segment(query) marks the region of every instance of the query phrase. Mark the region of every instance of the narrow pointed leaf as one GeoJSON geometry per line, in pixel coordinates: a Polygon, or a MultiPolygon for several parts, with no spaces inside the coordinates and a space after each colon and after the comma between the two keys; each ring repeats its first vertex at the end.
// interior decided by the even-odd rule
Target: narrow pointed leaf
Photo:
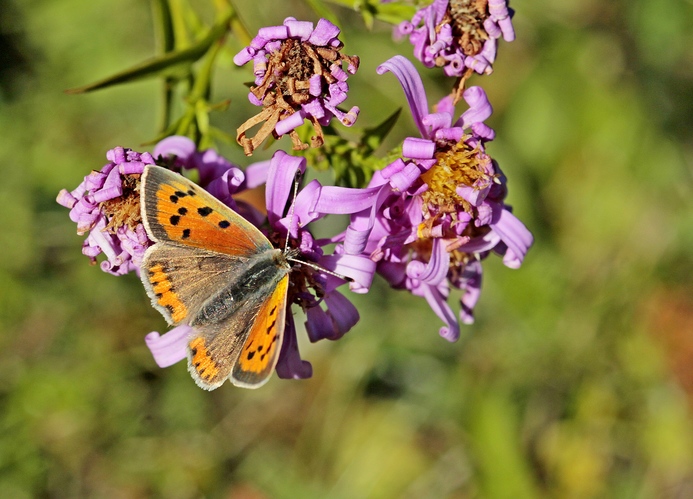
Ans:
{"type": "Polygon", "coordinates": [[[363,143],[369,150],[371,152],[378,148],[382,143],[384,139],[394,126],[401,112],[401,108],[399,108],[381,123],[372,128],[365,129],[363,143]]]}
{"type": "Polygon", "coordinates": [[[306,0],[306,2],[310,7],[319,17],[324,18],[328,20],[337,26],[340,26],[340,23],[337,17],[324,3],[322,0],[306,0]]]}
{"type": "Polygon", "coordinates": [[[207,52],[212,44],[226,34],[232,14],[231,11],[227,16],[214,25],[207,36],[196,44],[186,49],[167,53],[144,62],[117,74],[85,86],[66,90],[66,93],[73,94],[83,93],[109,87],[118,84],[159,76],[178,76],[189,70],[190,66],[207,52]]]}

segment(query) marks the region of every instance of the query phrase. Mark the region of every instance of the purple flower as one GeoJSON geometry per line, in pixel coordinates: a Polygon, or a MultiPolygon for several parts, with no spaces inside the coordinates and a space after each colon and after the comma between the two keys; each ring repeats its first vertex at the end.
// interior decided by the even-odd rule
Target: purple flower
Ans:
{"type": "Polygon", "coordinates": [[[502,36],[505,41],[513,41],[515,37],[511,19],[513,12],[509,9],[507,0],[435,0],[432,4],[418,11],[410,21],[404,21],[395,30],[396,39],[408,36],[414,47],[414,55],[427,67],[442,67],[445,75],[466,78],[474,71],[481,74],[491,74],[497,51],[497,40],[502,36]]]}
{"type": "Polygon", "coordinates": [[[88,234],[81,251],[95,263],[98,255],[102,253],[107,257],[100,265],[103,271],[116,275],[122,275],[132,271],[139,273],[139,266],[145,250],[151,243],[141,222],[139,199],[139,180],[146,164],[154,164],[153,157],[148,153],[139,153],[119,146],[107,152],[109,162],[99,171],[92,171],[76,189],[70,192],[64,189],[60,191],[56,199],[58,203],[70,209],[70,219],[77,224],[77,234],[88,234]]]}
{"type": "MultiPolygon", "coordinates": [[[[266,183],[266,217],[256,222],[275,246],[283,248],[288,238],[289,247],[298,256],[292,257],[293,267],[290,278],[289,304],[299,305],[306,314],[306,328],[311,341],[340,338],[354,326],[359,318],[356,308],[337,288],[347,281],[321,270],[326,269],[351,279],[349,286],[353,292],[366,292],[370,286],[376,265],[367,255],[347,254],[340,245],[330,254],[325,254],[324,247],[335,242],[329,239],[315,240],[308,228],[309,224],[329,214],[348,214],[363,210],[371,200],[359,190],[323,186],[315,179],[299,191],[291,209],[285,209],[291,198],[297,173],[305,171],[306,160],[277,151],[269,162],[256,163],[248,167],[239,186],[249,186],[248,180],[253,178],[253,185],[266,183]]],[[[300,358],[297,345],[296,330],[291,307],[288,307],[282,348],[276,370],[281,378],[306,378],[312,375],[312,365],[300,358]]],[[[162,336],[157,333],[147,334],[146,341],[159,366],[165,367],[185,358],[189,329],[180,325],[162,336]]],[[[156,152],[163,154],[178,151],[177,164],[186,168],[205,157],[211,158],[209,151],[199,154],[190,150],[184,139],[178,138],[157,147],[156,152]]],[[[239,176],[238,172],[228,175],[234,168],[227,164],[227,169],[219,167],[205,182],[207,186],[217,186],[220,179],[239,176]]],[[[217,155],[212,163],[219,165],[225,161],[217,155]]],[[[202,179],[204,169],[198,165],[202,179]]]]}
{"type": "Polygon", "coordinates": [[[434,311],[446,323],[439,333],[451,342],[459,338],[459,321],[447,303],[450,287],[462,289],[460,320],[464,323],[473,323],[473,309],[479,296],[481,283],[481,261],[492,251],[501,255],[506,266],[518,269],[533,241],[532,235],[503,202],[507,194],[506,179],[495,161],[486,153],[485,143],[494,139],[494,131],[482,122],[492,114],[492,109],[481,87],[471,87],[462,94],[470,108],[453,122],[453,109],[451,97],[444,98],[433,113],[428,113],[428,104],[421,80],[413,65],[405,57],[395,56],[377,68],[380,74],[390,71],[399,79],[422,137],[404,139],[402,157],[376,173],[367,190],[375,200],[372,206],[354,215],[344,237],[344,247],[347,253],[360,254],[365,251],[378,265],[378,271],[393,287],[407,290],[426,299],[434,311]]]}
{"type": "Polygon", "coordinates": [[[334,116],[347,126],[353,125],[360,110],[355,105],[346,113],[337,107],[346,100],[348,91],[347,78],[358,70],[359,57],[341,54],[342,43],[338,38],[341,29],[325,19],[320,19],[315,27],[311,22],[298,21],[289,16],[282,25],[261,28],[251,43],[234,57],[234,62],[240,66],[253,60],[255,85],[250,88],[249,99],[252,104],[265,107],[259,114],[243,123],[237,130],[237,142],[243,146],[246,155],[252,155],[253,151],[271,134],[276,138],[289,133],[295,150],[305,149],[309,146],[302,143],[295,129],[307,119],[313,126],[316,134],[311,140],[311,147],[319,147],[323,142],[322,126],[326,126],[334,116]],[[259,123],[264,123],[253,138],[246,137],[246,132],[259,123]]]}

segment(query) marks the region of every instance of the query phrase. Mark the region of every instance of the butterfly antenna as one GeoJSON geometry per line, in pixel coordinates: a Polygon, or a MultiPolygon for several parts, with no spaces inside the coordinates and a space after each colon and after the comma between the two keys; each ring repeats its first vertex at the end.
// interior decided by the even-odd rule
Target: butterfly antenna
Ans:
{"type": "Polygon", "coordinates": [[[343,274],[338,273],[327,269],[319,265],[290,257],[285,258],[289,261],[297,263],[300,265],[308,266],[320,272],[328,274],[348,282],[354,282],[354,279],[343,274]]]}
{"type": "Polygon", "coordinates": [[[291,228],[295,209],[295,202],[302,173],[299,169],[295,175],[292,201],[290,206],[289,221],[284,251],[287,260],[302,265],[310,267],[316,270],[349,282],[355,281],[349,277],[327,269],[316,264],[293,258],[294,251],[298,252],[298,250],[290,250],[289,245],[291,228]]]}
{"type": "Polygon", "coordinates": [[[301,172],[299,169],[296,174],[294,179],[294,183],[292,201],[290,207],[289,218],[286,238],[285,243],[284,252],[287,253],[289,248],[290,235],[292,226],[294,213],[295,209],[295,203],[296,199],[301,176],[301,172]]]}

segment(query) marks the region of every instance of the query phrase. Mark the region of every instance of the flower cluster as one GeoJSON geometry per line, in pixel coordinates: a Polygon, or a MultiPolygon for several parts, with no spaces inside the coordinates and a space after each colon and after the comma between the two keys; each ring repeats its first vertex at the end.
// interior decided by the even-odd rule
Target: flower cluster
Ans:
{"type": "Polygon", "coordinates": [[[481,74],[491,74],[497,51],[497,40],[502,36],[505,41],[514,41],[515,35],[511,19],[513,11],[508,8],[507,0],[435,0],[432,4],[418,11],[410,21],[404,21],[395,29],[395,36],[399,38],[407,36],[414,47],[414,55],[427,67],[442,67],[446,76],[462,77],[474,71],[481,74]]]}
{"type": "Polygon", "coordinates": [[[338,38],[341,29],[325,19],[320,19],[315,28],[311,22],[298,21],[290,17],[280,26],[261,28],[251,44],[236,55],[233,61],[240,66],[252,60],[256,84],[251,87],[249,95],[250,102],[265,109],[244,123],[237,129],[237,140],[248,156],[272,133],[277,138],[288,133],[292,140],[294,149],[299,150],[309,146],[302,143],[295,129],[307,119],[313,126],[316,134],[311,140],[311,147],[321,147],[324,139],[322,129],[336,116],[346,127],[354,124],[360,109],[354,105],[347,113],[337,107],[346,100],[348,91],[347,78],[358,70],[359,57],[341,54],[342,43],[338,38]],[[263,122],[262,126],[252,139],[246,137],[246,132],[254,126],[263,122]]]}
{"type": "Polygon", "coordinates": [[[450,96],[442,100],[434,113],[428,113],[428,103],[421,79],[412,64],[402,56],[396,56],[378,68],[378,73],[393,72],[402,85],[421,136],[404,139],[402,156],[374,175],[368,189],[375,200],[370,208],[354,215],[344,237],[346,251],[358,254],[365,251],[378,263],[378,271],[394,288],[405,289],[416,295],[424,297],[445,324],[439,333],[451,342],[459,338],[459,322],[447,303],[450,287],[462,289],[460,318],[463,323],[473,323],[473,310],[480,293],[482,267],[480,263],[490,252],[501,254],[507,267],[518,268],[533,241],[532,235],[503,202],[507,194],[506,179],[497,165],[486,152],[485,144],[494,138],[494,131],[482,122],[493,112],[485,93],[480,87],[470,87],[463,95],[470,108],[453,122],[453,109],[450,96]]]}
{"type": "Polygon", "coordinates": [[[77,224],[77,233],[81,235],[89,233],[83,244],[82,251],[94,264],[98,255],[102,253],[107,257],[100,265],[103,271],[116,275],[122,275],[132,271],[138,272],[142,257],[146,249],[151,243],[148,238],[140,216],[139,191],[139,180],[146,164],[155,164],[150,153],[139,153],[117,146],[106,154],[109,161],[100,171],[93,171],[71,192],[64,189],[59,192],[56,202],[70,209],[70,219],[77,224]]]}
{"type": "MultiPolygon", "coordinates": [[[[298,192],[294,200],[290,198],[297,172],[305,172],[306,160],[277,151],[271,160],[255,163],[242,171],[212,149],[198,151],[193,141],[184,137],[171,136],[159,142],[154,150],[154,155],[116,148],[108,153],[109,163],[99,172],[92,172],[78,188],[71,192],[61,190],[57,202],[71,209],[70,216],[77,223],[79,234],[90,231],[82,251],[93,259],[102,252],[108,257],[101,265],[104,270],[117,275],[133,271],[139,273],[139,265],[146,248],[152,244],[142,224],[139,205],[139,178],[147,164],[156,164],[153,158],[175,170],[192,170],[197,173],[201,187],[258,226],[278,248],[287,243],[307,265],[298,265],[290,274],[289,304],[296,304],[307,314],[306,328],[310,340],[339,339],[359,321],[358,311],[337,288],[347,282],[338,276],[349,278],[351,291],[362,293],[369,289],[375,270],[375,263],[364,255],[347,254],[340,246],[328,255],[323,248],[333,242],[328,239],[314,239],[308,225],[330,213],[349,214],[349,209],[362,210],[364,202],[352,203],[353,194],[350,190],[322,185],[315,179],[298,192]],[[266,184],[266,214],[235,198],[238,193],[266,184]],[[293,204],[292,211],[286,212],[287,203],[293,204]]],[[[184,359],[191,329],[188,325],[179,325],[164,335],[154,332],[144,338],[158,365],[165,367],[184,359]]],[[[312,376],[311,365],[299,357],[293,314],[289,306],[280,357],[276,369],[279,376],[286,378],[303,378],[312,376]]]]}
{"type": "MultiPolygon", "coordinates": [[[[351,302],[336,289],[346,281],[319,269],[326,269],[351,279],[349,288],[356,293],[366,292],[370,286],[375,270],[375,264],[364,255],[347,254],[339,248],[331,254],[325,254],[324,248],[331,240],[315,240],[308,228],[309,224],[331,213],[343,214],[351,193],[335,187],[323,186],[315,179],[298,192],[289,213],[285,213],[297,173],[305,171],[306,159],[288,155],[282,151],[277,151],[271,160],[250,165],[242,173],[214,151],[197,152],[193,142],[183,137],[171,137],[158,144],[154,153],[163,156],[175,156],[176,164],[188,169],[197,168],[201,179],[201,185],[218,198],[258,225],[277,247],[282,247],[288,239],[289,247],[297,251],[300,259],[316,265],[297,266],[290,274],[291,285],[288,302],[299,306],[307,315],[306,328],[310,341],[340,338],[358,322],[359,314],[351,302]],[[228,196],[266,183],[266,216],[228,196]]],[[[276,370],[281,378],[305,378],[313,375],[310,363],[301,359],[298,350],[293,312],[288,308],[283,344],[276,370]]],[[[159,365],[165,367],[185,358],[189,331],[188,326],[178,326],[162,337],[156,332],[148,334],[146,341],[159,365]]],[[[363,209],[363,203],[354,205],[356,209],[363,209]]]]}
{"type": "MultiPolygon", "coordinates": [[[[442,67],[447,76],[457,77],[456,90],[430,110],[422,80],[410,61],[398,55],[378,66],[378,74],[393,73],[402,87],[420,136],[405,138],[391,162],[373,174],[369,184],[361,188],[336,187],[312,180],[299,189],[297,178],[307,169],[308,159],[277,150],[271,159],[239,168],[212,149],[200,151],[190,138],[175,135],[161,140],[150,155],[119,147],[107,152],[108,165],[89,174],[74,191],[61,190],[56,201],[69,209],[79,234],[87,234],[82,251],[93,261],[103,252],[102,270],[115,275],[139,271],[145,251],[152,244],[140,212],[140,178],[148,165],[157,164],[195,177],[201,187],[260,229],[275,248],[282,248],[290,271],[284,334],[276,370],[282,378],[305,378],[312,375],[312,366],[299,355],[292,305],[299,306],[306,316],[305,327],[310,341],[340,338],[360,320],[357,309],[338,288],[346,284],[353,293],[367,293],[376,272],[392,287],[424,298],[443,323],[439,334],[451,342],[460,337],[460,323],[471,324],[481,288],[483,260],[493,253],[501,256],[506,267],[519,268],[534,238],[506,203],[508,181],[486,148],[496,134],[485,122],[494,112],[482,87],[463,88],[472,72],[491,73],[499,36],[510,42],[514,36],[507,0],[437,0],[397,27],[399,35],[409,35],[416,57],[428,67],[442,67]],[[325,239],[314,239],[311,224],[331,214],[348,215],[348,228],[325,239]],[[265,185],[264,210],[243,201],[244,191],[265,185]],[[461,290],[460,309],[457,314],[447,302],[452,289],[461,290]],[[469,107],[455,120],[455,104],[462,98],[469,107]]],[[[342,54],[339,28],[323,18],[315,25],[288,17],[282,25],[261,28],[251,43],[233,58],[239,66],[252,61],[255,80],[248,99],[263,110],[237,128],[237,141],[248,156],[270,136],[290,135],[294,151],[307,148],[295,130],[307,120],[313,125],[312,148],[324,145],[324,128],[335,118],[350,127],[360,112],[356,105],[346,112],[338,107],[347,99],[347,78],[358,70],[359,58],[342,54]],[[246,137],[248,130],[262,123],[254,138],[246,137]]],[[[182,323],[163,335],[153,331],[145,340],[159,366],[165,367],[188,357],[191,326],[182,323]]],[[[200,217],[210,215],[212,208],[199,207],[200,217]]],[[[181,217],[175,213],[170,218],[174,227],[181,217]]],[[[189,212],[187,207],[177,208],[181,216],[189,212]]],[[[176,192],[170,203],[186,195],[176,192]]],[[[246,354],[249,361],[258,350],[246,354]]]]}

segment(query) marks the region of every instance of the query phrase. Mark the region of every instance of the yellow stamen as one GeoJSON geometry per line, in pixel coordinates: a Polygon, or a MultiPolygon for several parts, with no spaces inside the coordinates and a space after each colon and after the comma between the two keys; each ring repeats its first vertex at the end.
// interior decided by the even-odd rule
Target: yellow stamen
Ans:
{"type": "Polygon", "coordinates": [[[429,188],[422,195],[425,211],[437,213],[454,213],[459,211],[461,206],[464,211],[472,213],[472,206],[456,192],[457,187],[462,185],[473,186],[476,181],[482,179],[488,179],[492,177],[483,169],[491,159],[481,152],[478,145],[472,149],[464,142],[470,136],[464,136],[461,141],[453,146],[447,151],[443,151],[436,154],[436,164],[420,176],[429,188]]]}

